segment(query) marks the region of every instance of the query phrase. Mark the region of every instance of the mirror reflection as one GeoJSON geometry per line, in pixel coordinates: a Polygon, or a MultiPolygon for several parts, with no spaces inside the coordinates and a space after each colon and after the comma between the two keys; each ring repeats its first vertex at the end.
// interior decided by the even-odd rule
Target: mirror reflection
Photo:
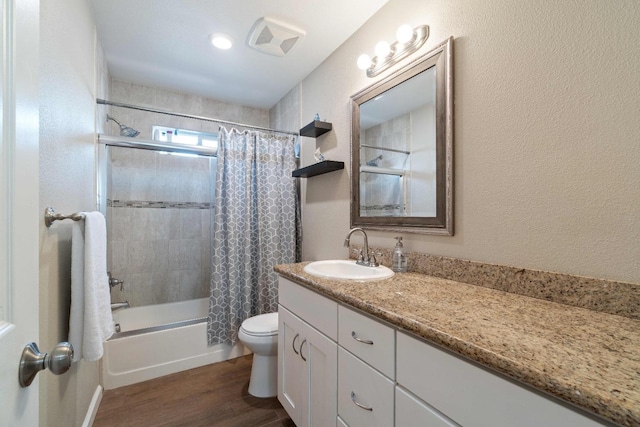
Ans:
{"type": "Polygon", "coordinates": [[[352,182],[351,225],[376,229],[405,231],[428,234],[453,234],[452,212],[452,75],[450,46],[453,40],[449,39],[416,61],[379,82],[352,96],[352,182]]]}
{"type": "Polygon", "coordinates": [[[436,71],[434,66],[427,70],[361,105],[360,112],[360,216],[408,216],[425,217],[436,216],[436,173],[435,93],[436,71]]]}

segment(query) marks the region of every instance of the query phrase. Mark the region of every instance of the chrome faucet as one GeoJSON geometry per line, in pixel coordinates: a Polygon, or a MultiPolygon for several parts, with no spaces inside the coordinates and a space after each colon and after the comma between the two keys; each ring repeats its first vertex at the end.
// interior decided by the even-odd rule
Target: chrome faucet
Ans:
{"type": "Polygon", "coordinates": [[[368,238],[366,232],[361,228],[355,228],[350,230],[344,241],[344,246],[349,247],[351,235],[355,232],[359,231],[363,234],[364,244],[363,249],[360,254],[355,264],[366,266],[374,267],[378,267],[379,265],[374,255],[369,253],[368,238]]]}

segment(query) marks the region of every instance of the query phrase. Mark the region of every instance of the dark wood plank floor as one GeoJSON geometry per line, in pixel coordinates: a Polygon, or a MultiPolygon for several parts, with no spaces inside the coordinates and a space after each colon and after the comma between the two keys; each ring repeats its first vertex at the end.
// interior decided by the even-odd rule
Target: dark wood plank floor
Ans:
{"type": "Polygon", "coordinates": [[[93,427],[134,426],[167,426],[272,427],[296,427],[275,397],[266,399],[256,398],[247,393],[251,367],[252,355],[223,362],[104,392],[102,400],[93,427]]]}

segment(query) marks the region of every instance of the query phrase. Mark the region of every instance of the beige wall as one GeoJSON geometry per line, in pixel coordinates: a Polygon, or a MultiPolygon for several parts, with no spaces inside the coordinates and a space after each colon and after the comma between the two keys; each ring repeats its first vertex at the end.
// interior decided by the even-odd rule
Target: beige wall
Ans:
{"type": "MultiPolygon", "coordinates": [[[[364,52],[372,54],[375,43],[381,39],[393,41],[396,28],[402,23],[430,25],[431,36],[414,58],[449,37],[454,36],[455,96],[455,237],[446,237],[403,234],[406,250],[616,280],[640,282],[640,86],[637,79],[640,68],[640,3],[634,0],[592,0],[577,2],[540,1],[420,0],[391,0],[385,7],[302,82],[301,124],[309,123],[316,112],[334,124],[334,131],[316,141],[302,138],[303,166],[313,163],[313,153],[317,144],[329,159],[350,162],[350,96],[374,81],[354,66],[357,56],[364,52]]],[[[349,177],[346,169],[303,181],[304,258],[308,260],[348,256],[341,244],[349,228],[349,177]]],[[[370,232],[370,244],[393,248],[393,233],[370,232]]]]}
{"type": "MultiPolygon", "coordinates": [[[[94,144],[96,95],[108,91],[107,77],[97,79],[106,69],[100,50],[94,43],[94,22],[87,2],[83,0],[41,0],[40,83],[40,212],[50,205],[58,212],[66,214],[84,210],[95,210],[95,149],[94,144]]],[[[47,229],[41,222],[40,229],[40,349],[48,352],[57,342],[67,340],[70,297],[70,253],[71,225],[69,221],[61,221],[47,229]]],[[[73,365],[69,372],[58,377],[44,372],[40,378],[40,426],[77,426],[82,424],[99,381],[99,363],[81,361],[73,365]]]]}

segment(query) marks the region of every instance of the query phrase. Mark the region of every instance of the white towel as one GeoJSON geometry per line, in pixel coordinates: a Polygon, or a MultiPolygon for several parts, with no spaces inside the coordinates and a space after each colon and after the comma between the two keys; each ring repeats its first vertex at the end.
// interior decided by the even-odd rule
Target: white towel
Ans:
{"type": "Polygon", "coordinates": [[[110,296],[106,265],[106,226],[104,216],[99,212],[84,212],[84,239],[82,239],[82,224],[76,224],[73,229],[72,242],[72,294],[69,338],[75,350],[74,360],[79,360],[80,356],[89,361],[99,360],[103,354],[103,342],[113,334],[114,330],[113,321],[110,308],[110,296]]]}
{"type": "Polygon", "coordinates": [[[69,334],[68,341],[72,344],[74,351],[73,362],[79,361],[82,355],[82,339],[84,331],[84,221],[73,221],[72,228],[72,245],[71,268],[71,301],[69,325],[69,334]]]}

